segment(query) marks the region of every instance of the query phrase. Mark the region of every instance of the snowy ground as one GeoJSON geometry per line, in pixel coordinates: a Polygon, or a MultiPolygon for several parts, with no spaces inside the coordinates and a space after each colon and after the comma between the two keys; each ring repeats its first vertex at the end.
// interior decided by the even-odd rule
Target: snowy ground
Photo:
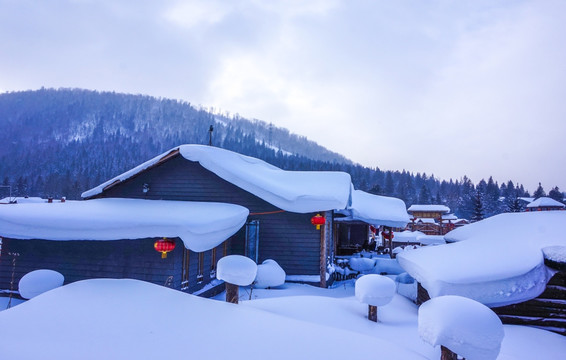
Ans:
{"type": "MultiPolygon", "coordinates": [[[[440,352],[420,339],[417,332],[417,307],[407,299],[397,295],[391,303],[378,309],[379,323],[367,321],[367,305],[360,303],[354,298],[354,280],[342,282],[332,289],[322,289],[305,285],[287,283],[280,289],[253,289],[250,302],[249,289],[241,288],[241,303],[236,305],[223,302],[223,293],[215,299],[204,299],[148,283],[132,280],[97,279],[74,283],[42,294],[25,303],[0,312],[0,340],[1,358],[20,359],[123,359],[128,358],[147,359],[191,357],[201,359],[333,359],[370,358],[393,359],[440,359],[440,352]]],[[[541,359],[560,358],[566,351],[566,338],[546,331],[521,326],[504,326],[505,334],[499,359],[541,359]]],[[[7,299],[0,297],[0,308],[5,308],[7,299]]]]}

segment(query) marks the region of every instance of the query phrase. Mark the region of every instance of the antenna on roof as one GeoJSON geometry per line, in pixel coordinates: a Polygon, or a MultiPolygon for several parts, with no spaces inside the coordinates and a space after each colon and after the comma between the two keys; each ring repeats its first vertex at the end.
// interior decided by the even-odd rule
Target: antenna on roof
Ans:
{"type": "Polygon", "coordinates": [[[207,145],[212,146],[212,135],[214,128],[213,130],[213,125],[210,125],[208,132],[209,132],[209,144],[207,145]]]}

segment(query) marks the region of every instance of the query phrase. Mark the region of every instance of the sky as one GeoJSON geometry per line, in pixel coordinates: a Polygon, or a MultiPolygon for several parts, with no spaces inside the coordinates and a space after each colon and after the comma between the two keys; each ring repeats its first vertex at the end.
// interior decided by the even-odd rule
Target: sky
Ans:
{"type": "Polygon", "coordinates": [[[217,111],[269,122],[306,137],[365,166],[424,173],[443,179],[459,179],[465,174],[476,183],[491,176],[500,183],[510,181],[523,184],[532,194],[540,181],[547,193],[555,186],[566,192],[566,100],[566,2],[557,0],[398,1],[322,0],[202,0],[188,1],[0,0],[0,92],[47,88],[79,88],[150,95],[187,101],[217,111]]]}

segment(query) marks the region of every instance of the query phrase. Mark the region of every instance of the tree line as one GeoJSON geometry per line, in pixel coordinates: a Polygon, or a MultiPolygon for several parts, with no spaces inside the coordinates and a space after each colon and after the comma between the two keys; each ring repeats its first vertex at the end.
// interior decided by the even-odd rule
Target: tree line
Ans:
{"type": "MultiPolygon", "coordinates": [[[[221,114],[181,101],[144,96],[91,91],[78,89],[43,89],[36,91],[14,92],[0,95],[0,161],[1,197],[8,196],[7,189],[11,187],[13,196],[32,196],[79,199],[81,193],[178,145],[188,143],[207,144],[211,138],[213,145],[262,159],[285,170],[309,170],[344,171],[349,173],[356,188],[376,194],[401,198],[407,204],[446,204],[460,218],[477,219],[508,211],[521,211],[526,203],[520,199],[531,195],[521,184],[515,184],[511,181],[499,184],[490,177],[475,184],[466,176],[456,180],[440,180],[431,175],[394,170],[384,170],[357,165],[340,155],[327,150],[306,138],[261,121],[244,119],[238,115],[221,114]],[[209,131],[212,124],[212,137],[209,131]]],[[[559,201],[564,201],[563,194],[556,186],[547,194],[559,201]]],[[[541,184],[533,196],[538,197],[546,195],[541,184]]]]}

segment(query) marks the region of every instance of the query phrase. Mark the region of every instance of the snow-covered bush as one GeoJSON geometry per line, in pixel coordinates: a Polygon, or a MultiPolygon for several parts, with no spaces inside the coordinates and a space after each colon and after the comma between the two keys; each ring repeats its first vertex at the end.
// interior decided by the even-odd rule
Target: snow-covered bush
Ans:
{"type": "Polygon", "coordinates": [[[352,257],[349,261],[349,265],[352,270],[359,272],[368,272],[372,271],[375,266],[375,261],[374,259],[366,258],[358,258],[352,257]]]}
{"type": "Polygon", "coordinates": [[[261,264],[257,266],[257,274],[254,282],[254,286],[258,288],[263,288],[274,287],[279,286],[284,284],[285,282],[286,273],[277,262],[271,259],[267,259],[261,264]]]}
{"type": "Polygon", "coordinates": [[[45,269],[39,269],[25,274],[20,280],[18,286],[20,295],[26,299],[30,299],[40,294],[58,287],[62,286],[64,282],[64,276],[60,273],[56,271],[45,269]]]}
{"type": "Polygon", "coordinates": [[[396,276],[396,280],[395,281],[402,284],[411,284],[415,282],[415,279],[412,277],[406,272],[405,272],[396,276]]]}
{"type": "Polygon", "coordinates": [[[375,261],[376,261],[375,272],[380,274],[384,273],[386,274],[397,275],[406,271],[401,267],[396,259],[382,258],[376,258],[375,261]]]}
{"type": "Polygon", "coordinates": [[[490,308],[474,300],[464,297],[448,295],[434,298],[422,304],[418,312],[418,329],[420,337],[426,342],[434,346],[440,345],[469,360],[488,360],[497,358],[504,335],[503,327],[500,319],[490,308]]]}
{"type": "Polygon", "coordinates": [[[375,274],[368,274],[370,275],[365,275],[356,280],[355,287],[355,295],[358,300],[363,303],[368,304],[368,318],[373,321],[377,321],[377,306],[383,306],[389,303],[395,294],[396,290],[396,286],[394,281],[387,277],[375,274]]]}
{"type": "Polygon", "coordinates": [[[220,259],[217,264],[217,273],[216,275],[218,279],[239,286],[249,286],[254,280],[256,278],[258,265],[254,261],[247,257],[239,255],[230,255],[220,259]]]}

